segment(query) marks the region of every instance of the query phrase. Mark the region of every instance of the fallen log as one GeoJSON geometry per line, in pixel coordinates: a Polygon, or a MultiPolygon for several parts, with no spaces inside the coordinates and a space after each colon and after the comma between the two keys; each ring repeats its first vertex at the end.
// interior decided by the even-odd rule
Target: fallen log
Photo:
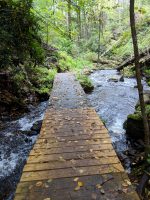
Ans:
{"type": "MultiPolygon", "coordinates": [[[[143,51],[139,54],[140,59],[140,63],[143,64],[148,61],[150,60],[150,54],[149,56],[150,51],[150,48],[147,49],[143,51]]],[[[134,63],[135,60],[134,55],[133,57],[129,59],[129,58],[126,60],[116,68],[118,71],[122,70],[123,68],[128,66],[134,63]]]]}

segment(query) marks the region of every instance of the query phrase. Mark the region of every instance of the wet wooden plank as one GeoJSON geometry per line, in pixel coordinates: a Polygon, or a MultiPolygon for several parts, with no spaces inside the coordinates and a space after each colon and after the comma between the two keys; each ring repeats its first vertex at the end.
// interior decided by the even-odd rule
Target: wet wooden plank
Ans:
{"type": "Polygon", "coordinates": [[[22,176],[20,181],[22,182],[31,181],[37,181],[49,179],[64,178],[68,177],[72,177],[76,176],[78,177],[88,175],[105,174],[113,172],[118,172],[123,172],[124,170],[122,167],[122,171],[121,170],[120,166],[116,167],[118,166],[113,167],[113,165],[109,166],[110,165],[101,165],[99,166],[94,166],[80,167],[76,167],[61,169],[50,170],[29,172],[24,172],[22,176]]]}
{"type": "Polygon", "coordinates": [[[88,152],[68,153],[55,154],[47,155],[49,154],[43,155],[43,154],[41,155],[40,153],[34,156],[30,156],[27,161],[27,163],[39,163],[43,162],[58,161],[68,160],[77,159],[95,158],[100,159],[98,158],[103,158],[107,159],[109,157],[116,156],[116,155],[115,151],[111,150],[106,150],[94,152],[92,148],[91,151],[93,152],[88,152]]]}
{"type": "Polygon", "coordinates": [[[30,153],[31,156],[35,155],[39,155],[41,154],[46,155],[55,154],[66,153],[77,152],[75,153],[84,152],[91,152],[92,150],[96,153],[100,151],[105,150],[110,152],[110,150],[114,150],[113,149],[112,145],[108,144],[99,145],[99,144],[97,145],[92,145],[76,146],[71,146],[67,147],[65,146],[63,147],[49,148],[45,145],[40,148],[33,149],[30,153]]]}
{"type": "Polygon", "coordinates": [[[107,159],[105,158],[101,158],[97,159],[93,158],[94,159],[87,158],[80,160],[73,160],[75,159],[70,160],[66,160],[66,161],[60,156],[58,160],[53,161],[49,161],[41,163],[30,163],[26,164],[23,171],[25,172],[34,171],[50,170],[53,169],[59,169],[75,167],[93,166],[97,166],[109,164],[116,164],[120,163],[120,162],[116,156],[108,157],[107,159]]]}

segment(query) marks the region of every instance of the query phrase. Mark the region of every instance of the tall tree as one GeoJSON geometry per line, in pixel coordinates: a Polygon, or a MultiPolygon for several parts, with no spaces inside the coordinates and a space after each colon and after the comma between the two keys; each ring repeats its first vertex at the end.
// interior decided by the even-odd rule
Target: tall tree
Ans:
{"type": "Polygon", "coordinates": [[[67,0],[68,2],[68,33],[70,40],[71,38],[71,0],[67,0]]]}
{"type": "Polygon", "coordinates": [[[143,88],[141,80],[141,73],[139,59],[139,53],[137,37],[135,22],[135,13],[134,8],[135,0],[130,0],[130,21],[132,37],[134,51],[135,61],[136,76],[138,89],[139,95],[140,104],[143,120],[144,127],[145,133],[145,145],[149,145],[150,143],[150,141],[149,126],[146,113],[145,108],[144,98],[143,93],[143,88]]]}

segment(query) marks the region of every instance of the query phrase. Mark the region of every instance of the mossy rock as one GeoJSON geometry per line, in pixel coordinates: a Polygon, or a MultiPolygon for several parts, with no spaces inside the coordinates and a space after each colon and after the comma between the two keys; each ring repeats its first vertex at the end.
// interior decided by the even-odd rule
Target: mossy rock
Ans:
{"type": "Polygon", "coordinates": [[[83,75],[78,75],[77,78],[85,92],[86,93],[91,93],[93,91],[94,87],[91,81],[88,77],[89,76],[83,75]]]}
{"type": "MultiPolygon", "coordinates": [[[[126,130],[127,136],[128,134],[131,138],[136,139],[144,139],[144,131],[143,120],[142,118],[140,106],[137,106],[136,109],[135,113],[133,114],[128,115],[127,121],[124,123],[124,127],[126,130]]],[[[150,104],[146,105],[146,111],[148,118],[150,115],[150,105],[148,105],[150,104]]],[[[150,119],[149,121],[149,126],[150,124],[150,119]]]]}
{"type": "Polygon", "coordinates": [[[138,120],[138,121],[142,120],[142,118],[140,114],[138,113],[134,113],[136,114],[132,114],[128,115],[128,119],[138,120]]]}

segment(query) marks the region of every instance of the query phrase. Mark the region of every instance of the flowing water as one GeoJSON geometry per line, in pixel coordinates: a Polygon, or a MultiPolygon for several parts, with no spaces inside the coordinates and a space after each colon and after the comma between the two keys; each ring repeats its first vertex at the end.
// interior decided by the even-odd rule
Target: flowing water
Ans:
{"type": "MultiPolygon", "coordinates": [[[[129,142],[126,137],[125,130],[123,129],[123,125],[126,120],[128,115],[134,113],[135,109],[135,105],[137,104],[138,98],[138,91],[136,87],[137,84],[135,78],[124,78],[124,82],[119,81],[121,77],[121,75],[115,70],[99,70],[90,75],[90,79],[91,79],[95,87],[94,91],[91,94],[87,95],[88,99],[90,103],[96,110],[98,114],[105,123],[106,126],[109,131],[110,134],[113,142],[113,144],[116,150],[120,156],[124,154],[124,152],[129,149],[128,148],[129,142]]],[[[126,166],[125,166],[128,172],[130,171],[130,160],[126,160],[126,166]]],[[[145,90],[149,90],[149,88],[144,80],[143,81],[142,80],[143,84],[145,90]]]]}
{"type": "Polygon", "coordinates": [[[42,120],[47,106],[47,102],[43,102],[36,106],[37,107],[31,106],[29,107],[30,111],[30,112],[26,114],[19,119],[14,121],[9,121],[3,124],[4,129],[0,131],[0,199],[8,200],[12,200],[13,198],[13,193],[15,190],[16,184],[21,174],[22,169],[27,158],[28,154],[32,147],[35,141],[37,136],[30,136],[30,137],[25,134],[22,134],[21,131],[29,131],[33,124],[37,121],[42,120]],[[18,131],[18,133],[15,132],[18,131]]]}
{"type": "MultiPolygon", "coordinates": [[[[89,102],[96,110],[99,115],[104,121],[109,131],[115,148],[119,154],[123,153],[124,151],[128,149],[127,139],[123,128],[123,124],[129,114],[134,112],[136,104],[138,100],[138,93],[136,87],[136,81],[134,78],[132,79],[125,78],[124,82],[114,82],[112,78],[117,80],[121,77],[116,70],[99,70],[90,75],[90,79],[92,80],[95,87],[94,91],[87,96],[89,102]]],[[[32,127],[33,123],[39,120],[42,120],[47,106],[47,102],[44,102],[35,107],[30,105],[30,112],[26,114],[18,120],[14,121],[10,121],[3,124],[4,128],[0,132],[0,199],[7,200],[13,200],[13,194],[15,190],[16,184],[21,174],[22,169],[27,158],[28,154],[32,147],[36,139],[36,136],[29,137],[25,134],[17,133],[15,132],[19,130],[24,131],[28,131],[32,127]]],[[[146,90],[149,89],[144,81],[143,82],[144,86],[146,90]]],[[[129,166],[126,167],[129,169],[129,166]]]]}

